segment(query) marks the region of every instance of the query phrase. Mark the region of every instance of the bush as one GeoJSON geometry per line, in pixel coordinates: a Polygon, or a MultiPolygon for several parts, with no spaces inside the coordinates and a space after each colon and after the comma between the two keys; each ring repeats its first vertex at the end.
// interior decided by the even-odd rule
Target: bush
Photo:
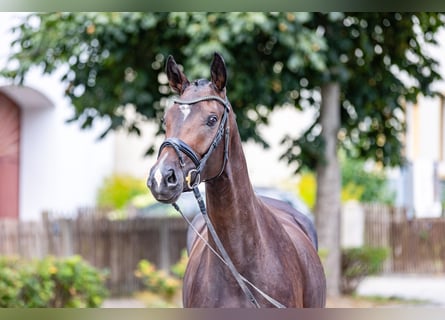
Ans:
{"type": "Polygon", "coordinates": [[[69,258],[60,258],[48,257],[41,260],[27,261],[16,258],[4,257],[0,259],[0,307],[99,307],[108,293],[105,287],[105,272],[96,269],[88,264],[78,256],[74,256],[69,258]]]}
{"type": "Polygon", "coordinates": [[[350,294],[354,292],[363,278],[369,275],[376,274],[380,271],[383,264],[388,255],[389,251],[387,248],[358,247],[358,248],[342,249],[342,267],[341,290],[343,294],[350,294]]]}
{"type": "Polygon", "coordinates": [[[187,251],[188,250],[184,249],[181,254],[181,257],[179,261],[171,267],[171,272],[175,275],[180,279],[183,279],[186,269],[189,258],[188,257],[187,251]]]}
{"type": "Polygon", "coordinates": [[[127,175],[113,175],[105,179],[98,191],[97,202],[98,206],[116,209],[124,209],[130,202],[130,201],[136,197],[142,197],[146,198],[146,202],[148,203],[153,200],[148,188],[146,186],[144,180],[135,178],[127,175]]]}
{"type": "Polygon", "coordinates": [[[0,263],[0,307],[21,307],[19,300],[17,298],[20,294],[20,287],[22,286],[21,282],[21,278],[20,274],[16,268],[14,268],[14,262],[1,258],[0,263]]]}
{"type": "Polygon", "coordinates": [[[171,300],[181,286],[181,281],[175,277],[171,276],[163,270],[159,270],[150,262],[144,259],[139,262],[137,269],[135,272],[136,277],[141,278],[148,291],[160,295],[166,299],[171,300]]]}

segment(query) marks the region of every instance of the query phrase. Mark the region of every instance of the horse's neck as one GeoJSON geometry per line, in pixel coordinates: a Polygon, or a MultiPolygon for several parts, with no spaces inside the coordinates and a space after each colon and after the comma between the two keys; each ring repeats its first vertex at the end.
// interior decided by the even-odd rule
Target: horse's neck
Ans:
{"type": "Polygon", "coordinates": [[[229,152],[229,159],[221,176],[214,180],[206,183],[207,205],[208,213],[217,233],[229,254],[235,261],[246,257],[243,248],[250,248],[259,242],[259,238],[261,234],[258,229],[258,218],[257,214],[259,203],[255,195],[248,173],[247,166],[238,131],[234,130],[232,134],[229,152]]]}

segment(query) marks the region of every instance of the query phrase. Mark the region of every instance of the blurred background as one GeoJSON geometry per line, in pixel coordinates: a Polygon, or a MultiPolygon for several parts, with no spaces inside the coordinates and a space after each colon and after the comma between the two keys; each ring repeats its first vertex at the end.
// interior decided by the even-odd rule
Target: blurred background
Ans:
{"type": "MultiPolygon", "coordinates": [[[[445,101],[444,15],[433,13],[307,13],[301,12],[257,13],[138,13],[0,13],[0,23],[0,177],[0,265],[17,270],[32,258],[45,281],[33,286],[28,271],[0,272],[0,284],[9,290],[0,293],[0,303],[5,307],[17,292],[40,292],[38,301],[24,299],[16,306],[102,306],[106,297],[130,297],[142,306],[180,306],[180,281],[185,265],[186,222],[171,207],[156,202],[144,184],[163,138],[161,120],[171,94],[164,70],[167,55],[172,54],[190,79],[209,77],[209,65],[215,50],[223,55],[228,69],[227,93],[235,112],[246,155],[250,177],[257,193],[281,199],[310,217],[317,226],[321,255],[328,280],[329,306],[372,306],[416,302],[442,304],[433,285],[442,282],[445,269],[445,101]],[[426,290],[437,294],[426,297],[410,296],[410,289],[387,291],[389,279],[397,281],[392,288],[423,285],[409,281],[423,278],[426,290]],[[89,270],[92,278],[76,282],[77,268],[89,270]],[[65,282],[67,300],[54,290],[65,282]],[[82,299],[84,290],[92,299],[82,299]],[[368,298],[377,295],[384,300],[368,298]]],[[[189,218],[198,213],[192,194],[184,194],[178,202],[189,218]]]]}

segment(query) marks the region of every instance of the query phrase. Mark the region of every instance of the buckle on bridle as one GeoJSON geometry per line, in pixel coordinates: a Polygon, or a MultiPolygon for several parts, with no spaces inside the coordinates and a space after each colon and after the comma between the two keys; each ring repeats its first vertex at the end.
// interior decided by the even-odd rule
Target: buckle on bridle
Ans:
{"type": "Polygon", "coordinates": [[[200,181],[200,174],[198,170],[196,169],[191,169],[187,174],[187,175],[185,178],[185,180],[189,189],[193,189],[195,187],[199,185],[200,181]],[[196,174],[194,180],[191,179],[193,178],[192,175],[194,173],[196,174]]]}

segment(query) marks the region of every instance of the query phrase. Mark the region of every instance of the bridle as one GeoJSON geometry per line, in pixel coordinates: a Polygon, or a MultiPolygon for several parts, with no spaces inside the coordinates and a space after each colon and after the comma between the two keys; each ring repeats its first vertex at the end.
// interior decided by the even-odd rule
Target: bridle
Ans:
{"type": "Polygon", "coordinates": [[[245,284],[248,284],[259,293],[268,301],[277,308],[284,308],[286,307],[259,289],[239,273],[228,255],[213,226],[208,216],[204,201],[198,187],[201,181],[201,173],[211,155],[218,146],[224,136],[224,148],[223,163],[219,172],[216,176],[202,181],[208,181],[219,177],[224,171],[228,158],[229,135],[230,129],[228,122],[228,115],[230,111],[230,104],[227,99],[223,99],[219,96],[211,95],[188,100],[184,100],[179,98],[174,98],[173,102],[180,105],[190,105],[205,101],[216,101],[220,103],[224,106],[224,112],[216,134],[211,144],[205,154],[200,158],[192,148],[186,143],[178,138],[167,138],[161,145],[158,154],[158,159],[163,148],[170,147],[174,149],[178,157],[181,167],[185,167],[185,163],[182,154],[186,155],[194,164],[196,168],[190,169],[185,176],[185,180],[189,189],[193,191],[203,217],[206,223],[208,229],[217,247],[219,254],[202,236],[184,214],[176,203],[171,204],[182,215],[192,229],[205,244],[229,269],[243,292],[249,300],[255,307],[259,308],[260,306],[249,287],[245,284]]]}
{"type": "Polygon", "coordinates": [[[167,138],[161,145],[159,150],[158,157],[164,148],[169,146],[173,148],[178,156],[181,167],[185,167],[185,163],[181,153],[185,154],[194,163],[195,168],[191,169],[185,176],[186,183],[190,190],[191,190],[201,182],[201,173],[214,150],[215,150],[224,136],[225,136],[225,141],[223,163],[219,172],[215,177],[202,181],[205,182],[214,179],[220,176],[223,172],[228,159],[228,149],[230,128],[228,122],[228,114],[230,111],[230,103],[226,100],[214,95],[210,95],[188,100],[184,100],[177,98],[173,98],[173,102],[180,105],[190,105],[205,101],[209,101],[216,100],[224,106],[224,112],[217,132],[210,146],[204,155],[200,158],[192,148],[185,142],[177,138],[167,138]]]}

